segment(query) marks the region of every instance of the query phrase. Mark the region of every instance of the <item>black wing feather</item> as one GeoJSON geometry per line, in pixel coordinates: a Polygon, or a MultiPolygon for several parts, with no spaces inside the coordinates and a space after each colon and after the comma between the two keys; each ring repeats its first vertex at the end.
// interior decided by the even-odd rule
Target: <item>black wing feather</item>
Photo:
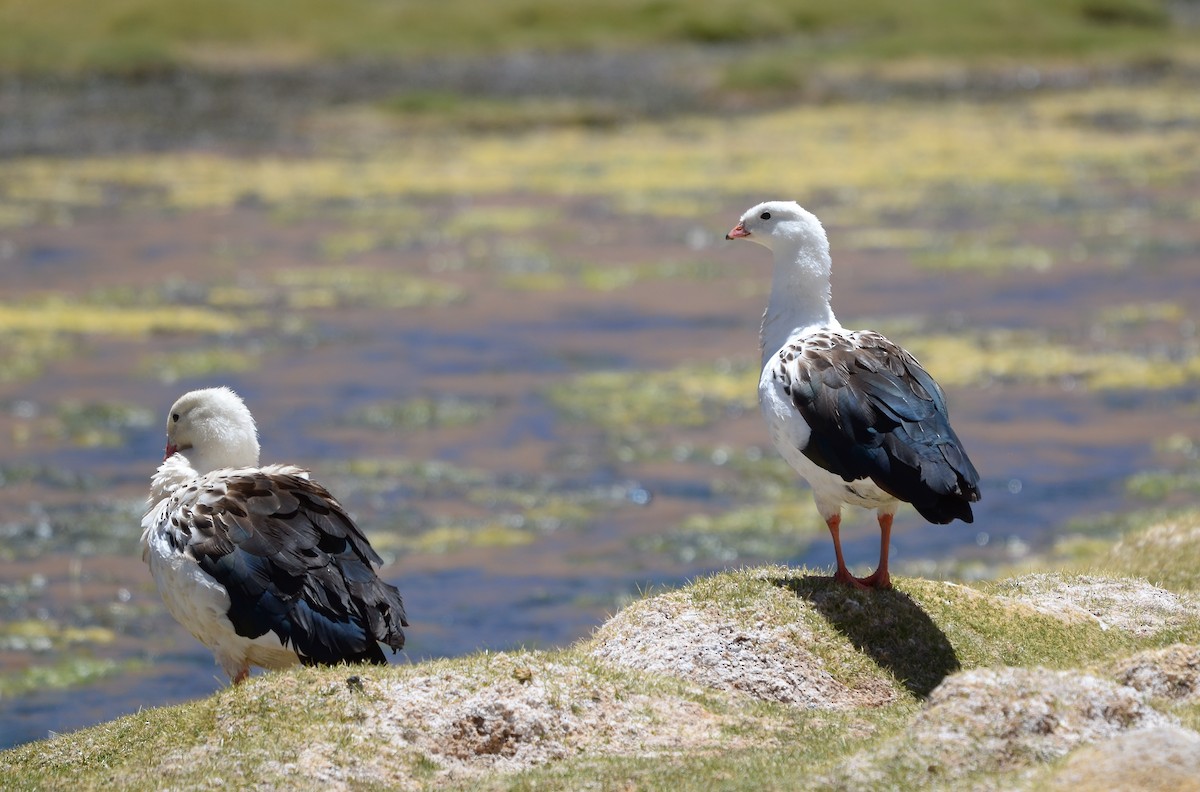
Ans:
{"type": "Polygon", "coordinates": [[[374,567],[382,562],[351,518],[323,487],[301,475],[270,470],[230,472],[204,490],[192,494],[192,502],[181,506],[188,514],[192,537],[188,547],[202,569],[224,586],[232,603],[228,615],[238,634],[252,639],[272,630],[285,646],[291,645],[305,664],[334,664],[342,662],[387,662],[378,643],[383,642],[396,651],[404,646],[403,627],[409,626],[398,589],[380,580],[374,567]]]}
{"type": "Polygon", "coordinates": [[[922,516],[934,523],[947,523],[956,518],[970,523],[974,517],[969,503],[979,500],[978,474],[951,427],[941,388],[910,354],[875,332],[826,332],[780,350],[781,370],[789,375],[784,380],[794,405],[811,428],[810,440],[802,452],[815,463],[849,481],[869,479],[886,492],[913,505],[922,516]]]}

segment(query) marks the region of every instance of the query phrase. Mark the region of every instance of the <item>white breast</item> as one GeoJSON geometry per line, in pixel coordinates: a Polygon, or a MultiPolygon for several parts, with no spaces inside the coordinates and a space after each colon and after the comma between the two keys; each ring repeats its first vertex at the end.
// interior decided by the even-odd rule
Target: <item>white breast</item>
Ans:
{"type": "Polygon", "coordinates": [[[780,455],[810,484],[818,510],[825,519],[838,514],[843,503],[894,513],[900,502],[866,478],[849,482],[821,467],[804,455],[803,450],[811,440],[811,428],[796,408],[781,381],[774,376],[774,366],[779,364],[776,357],[764,368],[759,385],[759,405],[772,440],[780,455]]]}
{"type": "Polygon", "coordinates": [[[227,615],[231,602],[223,586],[204,571],[189,553],[176,551],[168,535],[172,528],[168,512],[169,498],[145,517],[142,541],[143,557],[149,567],[168,612],[198,640],[213,651],[217,661],[231,678],[248,661],[267,668],[283,668],[299,662],[296,654],[283,646],[276,635],[270,631],[254,639],[239,636],[227,615]]]}

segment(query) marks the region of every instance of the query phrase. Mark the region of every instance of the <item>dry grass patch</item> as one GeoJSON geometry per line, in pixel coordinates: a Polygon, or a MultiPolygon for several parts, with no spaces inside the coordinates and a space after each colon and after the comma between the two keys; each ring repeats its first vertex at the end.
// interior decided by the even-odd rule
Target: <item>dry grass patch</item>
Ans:
{"type": "Polygon", "coordinates": [[[485,654],[468,663],[387,680],[371,690],[376,705],[362,723],[365,733],[407,751],[413,751],[451,777],[493,769],[511,771],[580,754],[657,754],[712,749],[728,743],[727,727],[742,719],[719,704],[715,709],[700,690],[682,694],[680,686],[638,683],[637,678],[582,659],[555,658],[539,653],[485,654]]]}
{"type": "Polygon", "coordinates": [[[829,579],[782,567],[765,567],[722,573],[696,581],[684,589],[656,596],[629,606],[598,631],[588,650],[594,656],[625,667],[674,675],[718,689],[739,691],[763,700],[783,702],[806,708],[833,710],[882,706],[910,699],[904,694],[926,695],[946,674],[960,667],[952,646],[926,613],[903,591],[868,593],[851,591],[829,579]]]}

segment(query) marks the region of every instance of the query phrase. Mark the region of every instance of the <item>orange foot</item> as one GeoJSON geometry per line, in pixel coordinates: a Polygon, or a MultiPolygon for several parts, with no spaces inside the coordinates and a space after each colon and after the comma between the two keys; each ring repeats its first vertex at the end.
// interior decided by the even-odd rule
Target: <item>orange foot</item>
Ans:
{"type": "Polygon", "coordinates": [[[844,567],[837,569],[833,577],[836,582],[844,584],[860,590],[869,590],[873,587],[865,581],[855,577],[844,567]]]}
{"type": "Polygon", "coordinates": [[[886,568],[881,568],[871,575],[865,578],[857,579],[860,584],[865,588],[869,588],[879,590],[890,590],[892,586],[888,572],[886,568]]]}

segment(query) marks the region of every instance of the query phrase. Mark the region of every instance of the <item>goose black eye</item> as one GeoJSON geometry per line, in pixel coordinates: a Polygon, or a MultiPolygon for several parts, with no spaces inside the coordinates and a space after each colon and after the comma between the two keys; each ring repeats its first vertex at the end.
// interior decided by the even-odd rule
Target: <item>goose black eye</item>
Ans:
{"type": "Polygon", "coordinates": [[[177,423],[180,419],[180,415],[177,413],[175,413],[171,415],[171,417],[172,421],[177,423]]]}
{"type": "Polygon", "coordinates": [[[764,220],[768,220],[772,217],[771,216],[770,212],[764,212],[760,215],[760,219],[764,220]]]}

